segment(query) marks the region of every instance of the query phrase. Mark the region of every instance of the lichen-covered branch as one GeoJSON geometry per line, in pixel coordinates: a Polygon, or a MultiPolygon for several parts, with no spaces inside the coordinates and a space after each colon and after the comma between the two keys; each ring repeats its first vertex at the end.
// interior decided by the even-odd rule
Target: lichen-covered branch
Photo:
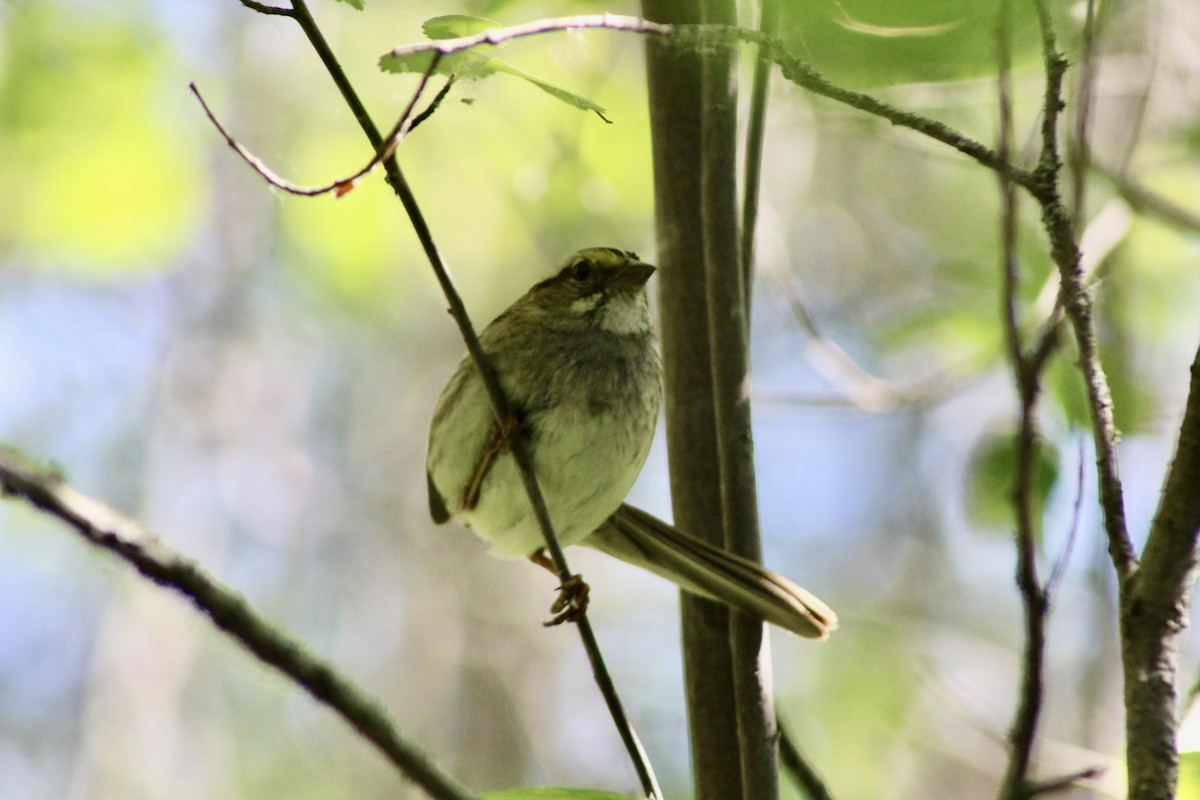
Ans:
{"type": "Polygon", "coordinates": [[[1173,797],[1178,774],[1176,739],[1178,723],[1178,640],[1189,619],[1189,599],[1196,575],[1200,534],[1200,419],[1200,349],[1191,366],[1190,386],[1174,458],[1167,474],[1139,568],[1126,585],[1121,604],[1122,649],[1124,664],[1129,800],[1166,800],[1173,797]]]}
{"type": "Polygon", "coordinates": [[[173,550],[139,524],[68,485],[56,470],[35,464],[10,447],[0,446],[0,488],[7,497],[18,498],[65,523],[88,542],[123,559],[151,581],[182,594],[218,627],[262,661],[285,675],[344,719],[385,755],[401,772],[436,800],[469,800],[470,794],[444,773],[414,745],[402,739],[379,704],[334,669],[258,614],[241,596],[212,578],[196,563],[173,550]]]}

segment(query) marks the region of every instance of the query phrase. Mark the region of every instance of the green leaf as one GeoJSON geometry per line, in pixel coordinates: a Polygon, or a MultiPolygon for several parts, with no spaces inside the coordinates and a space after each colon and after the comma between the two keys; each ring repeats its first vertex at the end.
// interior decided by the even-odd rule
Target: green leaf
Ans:
{"type": "Polygon", "coordinates": [[[50,4],[34,4],[14,17],[0,65],[0,193],[8,201],[0,218],[0,253],[21,252],[18,260],[103,280],[164,268],[187,247],[203,216],[205,177],[202,163],[204,127],[183,122],[179,87],[165,85],[161,66],[168,57],[149,30],[86,19],[50,4]],[[86,120],[86,135],[81,135],[80,120],[86,120]]]}
{"type": "Polygon", "coordinates": [[[645,800],[633,796],[618,794],[599,790],[557,787],[538,787],[534,788],[517,788],[485,793],[480,796],[480,800],[645,800]]]}
{"type": "MultiPolygon", "coordinates": [[[[1017,477],[1017,458],[1015,437],[1010,434],[990,436],[977,447],[972,459],[969,511],[973,524],[981,528],[1013,527],[1015,516],[1011,497],[1017,477]]],[[[1043,438],[1037,437],[1034,442],[1031,484],[1032,513],[1035,525],[1040,522],[1050,493],[1058,477],[1058,451],[1043,438]]]]}
{"type": "MultiPolygon", "coordinates": [[[[923,0],[919,2],[897,2],[893,0],[856,0],[852,2],[809,3],[781,3],[780,32],[792,51],[799,53],[838,83],[866,86],[891,85],[923,81],[957,80],[995,74],[995,6],[970,0],[923,0]]],[[[1037,62],[1039,55],[1036,19],[1030,4],[1014,4],[1013,60],[1017,66],[1037,62]]]]}
{"type": "MultiPolygon", "coordinates": [[[[439,75],[455,75],[461,79],[481,79],[489,76],[495,72],[497,68],[491,63],[498,60],[467,51],[443,55],[432,74],[439,75]]],[[[380,58],[379,65],[382,71],[394,73],[410,73],[423,74],[428,71],[433,52],[426,51],[400,56],[386,54],[380,58]]]]}
{"type": "MultiPolygon", "coordinates": [[[[461,79],[482,79],[497,73],[504,73],[528,82],[559,100],[581,110],[591,111],[607,122],[605,108],[574,91],[514,66],[498,58],[467,51],[442,55],[433,74],[454,75],[461,79]]],[[[489,29],[500,27],[499,23],[487,18],[467,15],[445,15],[427,20],[422,27],[426,36],[434,40],[446,39],[474,35],[489,29]]],[[[425,74],[434,53],[426,51],[403,55],[385,54],[379,60],[379,68],[384,72],[425,74]]]]}
{"type": "Polygon", "coordinates": [[[356,10],[360,11],[364,10],[364,0],[338,0],[336,1],[341,2],[351,6],[356,10]]]}
{"type": "Polygon", "coordinates": [[[469,15],[452,14],[431,18],[425,21],[422,26],[423,33],[430,39],[435,40],[456,38],[475,35],[486,30],[503,27],[500,23],[484,17],[469,15]]]}
{"type": "Polygon", "coordinates": [[[602,119],[609,122],[604,113],[604,108],[573,91],[508,64],[498,59],[492,59],[494,71],[506,73],[527,81],[559,100],[582,110],[595,112],[602,119]]]}

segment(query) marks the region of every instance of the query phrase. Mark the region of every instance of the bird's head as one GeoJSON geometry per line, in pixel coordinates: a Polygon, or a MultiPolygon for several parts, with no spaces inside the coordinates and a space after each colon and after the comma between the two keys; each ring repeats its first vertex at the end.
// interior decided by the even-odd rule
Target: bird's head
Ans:
{"type": "Polygon", "coordinates": [[[632,252],[606,247],[593,247],[578,251],[563,261],[551,276],[532,287],[527,297],[540,316],[554,322],[570,325],[587,324],[615,333],[641,333],[649,331],[649,317],[645,286],[656,267],[643,262],[632,252]]]}

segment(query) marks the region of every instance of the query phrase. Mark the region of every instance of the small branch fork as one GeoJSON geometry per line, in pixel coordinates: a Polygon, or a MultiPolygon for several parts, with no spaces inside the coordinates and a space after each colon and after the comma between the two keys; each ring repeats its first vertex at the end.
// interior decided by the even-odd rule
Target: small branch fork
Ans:
{"type": "Polygon", "coordinates": [[[182,593],[219,628],[259,658],[303,687],[315,700],[329,707],[372,744],[406,776],[436,800],[469,800],[472,795],[443,773],[415,746],[401,738],[378,703],[325,662],[308,653],[300,643],[287,636],[262,617],[240,595],[216,581],[191,560],[174,551],[135,522],[67,485],[56,471],[33,464],[13,449],[0,446],[0,492],[23,500],[67,524],[89,543],[119,556],[152,582],[182,593]]]}

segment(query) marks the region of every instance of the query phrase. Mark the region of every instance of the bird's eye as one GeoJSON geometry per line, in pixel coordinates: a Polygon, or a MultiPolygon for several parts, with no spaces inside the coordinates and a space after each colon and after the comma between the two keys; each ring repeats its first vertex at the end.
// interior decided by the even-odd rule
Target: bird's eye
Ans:
{"type": "Polygon", "coordinates": [[[580,259],[571,265],[570,272],[572,278],[577,281],[584,282],[590,279],[592,275],[592,264],[586,259],[580,259]]]}

